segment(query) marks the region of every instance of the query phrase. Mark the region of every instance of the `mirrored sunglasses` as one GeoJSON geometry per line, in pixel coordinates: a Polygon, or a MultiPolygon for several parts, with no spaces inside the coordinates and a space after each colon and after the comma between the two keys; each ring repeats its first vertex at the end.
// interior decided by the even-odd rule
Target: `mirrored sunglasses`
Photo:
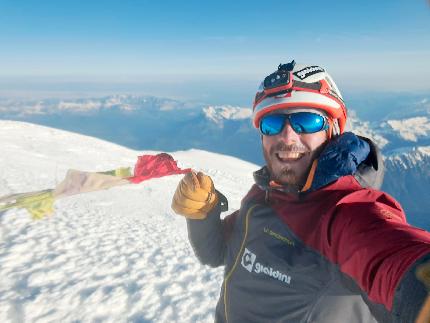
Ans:
{"type": "Polygon", "coordinates": [[[304,134],[315,133],[324,130],[328,130],[328,119],[320,114],[309,112],[295,112],[297,113],[285,114],[270,114],[263,117],[260,122],[260,132],[264,135],[268,136],[272,136],[280,134],[283,130],[287,121],[287,119],[294,131],[298,134],[304,134]]]}

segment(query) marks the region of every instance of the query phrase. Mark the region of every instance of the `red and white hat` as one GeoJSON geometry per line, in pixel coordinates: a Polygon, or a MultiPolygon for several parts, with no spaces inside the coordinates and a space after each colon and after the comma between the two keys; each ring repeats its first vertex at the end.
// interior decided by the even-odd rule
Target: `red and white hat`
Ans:
{"type": "Polygon", "coordinates": [[[279,64],[278,70],[266,77],[260,86],[256,94],[253,106],[253,125],[258,129],[261,118],[268,113],[278,110],[293,109],[315,109],[323,111],[329,118],[333,134],[339,134],[344,132],[347,116],[347,111],[341,94],[335,83],[328,73],[321,67],[314,65],[295,64],[293,60],[290,64],[279,64]]]}

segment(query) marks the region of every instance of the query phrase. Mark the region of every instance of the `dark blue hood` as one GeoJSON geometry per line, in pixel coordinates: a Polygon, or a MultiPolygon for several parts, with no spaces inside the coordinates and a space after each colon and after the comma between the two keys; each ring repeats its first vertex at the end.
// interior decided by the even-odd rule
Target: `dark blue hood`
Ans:
{"type": "Polygon", "coordinates": [[[359,165],[367,158],[370,152],[370,148],[368,143],[361,139],[351,132],[347,132],[342,135],[337,137],[329,142],[321,154],[318,160],[318,164],[310,190],[311,191],[315,190],[332,182],[343,176],[355,174],[359,165]]]}

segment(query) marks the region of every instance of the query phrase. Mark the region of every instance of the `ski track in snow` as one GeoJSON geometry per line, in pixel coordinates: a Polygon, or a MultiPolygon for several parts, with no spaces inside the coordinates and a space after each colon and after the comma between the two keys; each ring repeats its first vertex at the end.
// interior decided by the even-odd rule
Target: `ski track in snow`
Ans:
{"type": "MultiPolygon", "coordinates": [[[[127,185],[103,191],[82,194],[55,201],[55,213],[50,217],[40,220],[32,220],[26,210],[13,209],[0,214],[0,322],[211,322],[222,282],[223,268],[212,269],[198,263],[188,242],[185,220],[170,209],[171,198],[182,175],[176,175],[152,180],[136,185],[127,185]]],[[[52,188],[63,179],[68,168],[91,171],[98,171],[134,165],[138,155],[152,152],[138,152],[93,138],[25,123],[0,121],[1,172],[0,181],[0,196],[16,193],[52,188]]],[[[212,176],[216,187],[229,198],[230,213],[239,207],[241,199],[252,184],[252,173],[258,166],[229,157],[196,150],[172,153],[181,166],[203,171],[212,176]]]]}

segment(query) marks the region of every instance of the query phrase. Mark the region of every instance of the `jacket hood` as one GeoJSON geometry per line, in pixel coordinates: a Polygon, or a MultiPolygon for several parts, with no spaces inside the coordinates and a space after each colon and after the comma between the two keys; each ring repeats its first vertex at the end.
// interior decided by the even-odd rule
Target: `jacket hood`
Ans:
{"type": "MultiPolygon", "coordinates": [[[[384,173],[384,169],[382,156],[378,148],[370,139],[358,136],[350,132],[347,132],[331,140],[320,154],[312,183],[310,187],[306,192],[312,192],[335,181],[339,178],[344,176],[353,175],[362,187],[379,189],[382,185],[384,173]]],[[[270,174],[267,166],[265,166],[254,173],[254,177],[256,184],[265,190],[270,189],[270,174]]],[[[277,189],[287,192],[296,193],[301,192],[287,186],[283,186],[277,189]]]]}

